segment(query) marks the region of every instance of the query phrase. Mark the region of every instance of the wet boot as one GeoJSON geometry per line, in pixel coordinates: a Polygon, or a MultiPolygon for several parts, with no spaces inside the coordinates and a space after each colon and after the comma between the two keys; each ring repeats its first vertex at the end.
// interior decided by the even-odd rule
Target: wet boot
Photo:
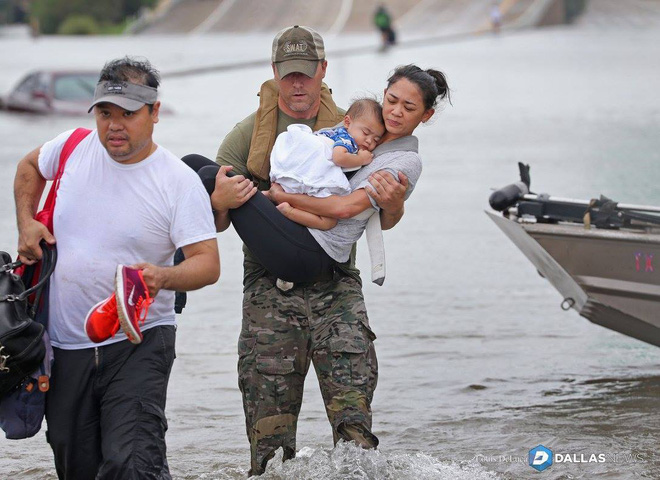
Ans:
{"type": "MultiPolygon", "coordinates": [[[[249,477],[254,476],[259,476],[264,473],[268,462],[275,456],[276,450],[272,450],[267,456],[262,459],[261,463],[256,465],[252,465],[252,468],[249,470],[248,475],[249,477]]],[[[295,458],[295,449],[287,448],[283,447],[283,462],[295,458]]]]}
{"type": "Polygon", "coordinates": [[[348,424],[342,423],[337,428],[337,432],[340,438],[346,441],[353,441],[361,447],[365,449],[374,449],[378,446],[379,442],[378,438],[369,431],[369,430],[362,426],[357,424],[348,424]]]}
{"type": "Polygon", "coordinates": [[[254,462],[254,460],[248,473],[248,477],[254,476],[258,476],[262,475],[265,471],[268,461],[272,459],[275,456],[276,450],[273,450],[260,461],[262,462],[254,462]]]}

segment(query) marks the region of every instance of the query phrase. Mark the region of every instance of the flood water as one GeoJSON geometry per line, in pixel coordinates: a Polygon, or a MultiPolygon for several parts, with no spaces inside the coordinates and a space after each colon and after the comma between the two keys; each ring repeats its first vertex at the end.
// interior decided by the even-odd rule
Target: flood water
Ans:
{"type": "MultiPolygon", "coordinates": [[[[374,430],[381,440],[379,451],[361,451],[347,444],[334,449],[313,370],[309,374],[299,426],[298,459],[282,464],[273,460],[265,479],[619,479],[660,478],[660,458],[656,453],[660,436],[660,349],[591,324],[573,312],[562,312],[560,297],[484,214],[490,189],[517,180],[517,161],[531,163],[532,189],[564,197],[589,198],[603,194],[625,203],[660,204],[660,31],[622,26],[599,29],[574,27],[553,28],[396,49],[385,54],[365,53],[333,60],[332,50],[372,42],[374,37],[326,38],[329,63],[327,80],[341,106],[360,93],[381,94],[388,74],[397,65],[411,63],[439,68],[447,74],[454,102],[418,131],[425,170],[399,226],[385,233],[388,276],[383,288],[365,282],[365,295],[379,355],[380,377],[373,404],[374,430]],[[604,454],[606,462],[563,462],[537,474],[526,461],[529,450],[540,443],[561,454],[604,454]]],[[[218,236],[223,270],[219,283],[189,295],[189,305],[179,319],[177,354],[168,394],[168,457],[175,479],[245,479],[250,458],[236,373],[242,277],[240,241],[232,229],[218,236]]],[[[105,60],[128,54],[145,55],[164,72],[239,60],[268,58],[272,36],[258,36],[94,38],[81,40],[0,36],[0,92],[6,92],[26,71],[46,66],[100,68],[105,60]]],[[[162,102],[173,111],[156,126],[156,140],[178,155],[195,152],[214,157],[221,140],[234,124],[256,108],[258,85],[272,73],[265,67],[162,80],[162,102]]],[[[16,232],[11,189],[16,163],[25,153],[68,128],[94,125],[91,116],[53,118],[0,113],[0,248],[15,253],[16,232]]],[[[41,431],[35,438],[19,442],[0,439],[0,478],[25,479],[56,478],[50,450],[41,431]]],[[[359,264],[369,277],[366,244],[359,243],[359,264]]]]}

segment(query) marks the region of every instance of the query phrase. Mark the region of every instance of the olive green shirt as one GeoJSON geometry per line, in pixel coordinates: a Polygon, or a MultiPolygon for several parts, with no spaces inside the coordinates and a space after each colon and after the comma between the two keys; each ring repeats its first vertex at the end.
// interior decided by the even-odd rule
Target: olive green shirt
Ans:
{"type": "MultiPolygon", "coordinates": [[[[220,146],[216,159],[217,164],[232,166],[232,171],[254,181],[253,177],[248,170],[247,163],[252,135],[255,123],[256,111],[237,124],[227,135],[220,146]]],[[[244,244],[243,248],[244,256],[244,288],[247,288],[266,273],[265,269],[244,244]]],[[[304,124],[313,129],[317,118],[306,119],[294,119],[278,109],[277,135],[286,131],[288,126],[295,123],[304,124]]],[[[359,270],[355,266],[356,248],[354,244],[349,260],[345,263],[339,265],[339,269],[349,276],[361,282],[359,270]]],[[[271,187],[269,181],[261,180],[257,182],[258,190],[267,190],[271,187]]]]}

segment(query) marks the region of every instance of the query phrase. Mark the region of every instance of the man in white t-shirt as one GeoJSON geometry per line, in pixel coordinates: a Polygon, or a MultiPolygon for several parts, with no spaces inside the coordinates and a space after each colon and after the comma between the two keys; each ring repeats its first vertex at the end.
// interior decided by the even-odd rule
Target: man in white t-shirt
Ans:
{"type": "Polygon", "coordinates": [[[72,132],[66,132],[28,154],[18,164],[15,187],[20,259],[29,265],[41,257],[40,239],[58,246],[58,262],[50,284],[48,329],[55,357],[46,409],[47,438],[53,450],[59,479],[116,478],[170,478],[166,456],[165,435],[167,425],[164,413],[167,386],[174,355],[175,332],[174,291],[193,290],[215,282],[219,276],[219,257],[209,197],[196,174],[171,153],[153,142],[152,135],[161,103],[157,101],[158,73],[147,61],[138,61],[128,57],[107,63],[101,73],[92,106],[98,127],[79,143],[69,157],[59,186],[51,236],[45,226],[33,219],[45,182],[55,178],[63,146],[72,132]],[[143,339],[139,345],[129,342],[121,330],[101,343],[93,343],[85,332],[84,321],[89,309],[112,294],[118,264],[139,268],[153,302],[142,328],[143,339]],[[175,249],[181,248],[186,258],[182,263],[172,267],[175,249]]]}

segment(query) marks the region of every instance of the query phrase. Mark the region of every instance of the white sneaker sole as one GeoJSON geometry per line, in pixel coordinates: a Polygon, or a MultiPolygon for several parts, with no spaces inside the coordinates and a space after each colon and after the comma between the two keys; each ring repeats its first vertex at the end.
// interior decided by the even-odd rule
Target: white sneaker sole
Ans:
{"type": "Polygon", "coordinates": [[[122,265],[118,265],[115,278],[115,293],[117,301],[117,311],[120,324],[121,327],[130,342],[134,344],[141,344],[142,339],[139,331],[135,329],[132,322],[129,319],[129,315],[124,306],[124,301],[125,295],[124,284],[121,280],[122,276],[122,265]]]}

